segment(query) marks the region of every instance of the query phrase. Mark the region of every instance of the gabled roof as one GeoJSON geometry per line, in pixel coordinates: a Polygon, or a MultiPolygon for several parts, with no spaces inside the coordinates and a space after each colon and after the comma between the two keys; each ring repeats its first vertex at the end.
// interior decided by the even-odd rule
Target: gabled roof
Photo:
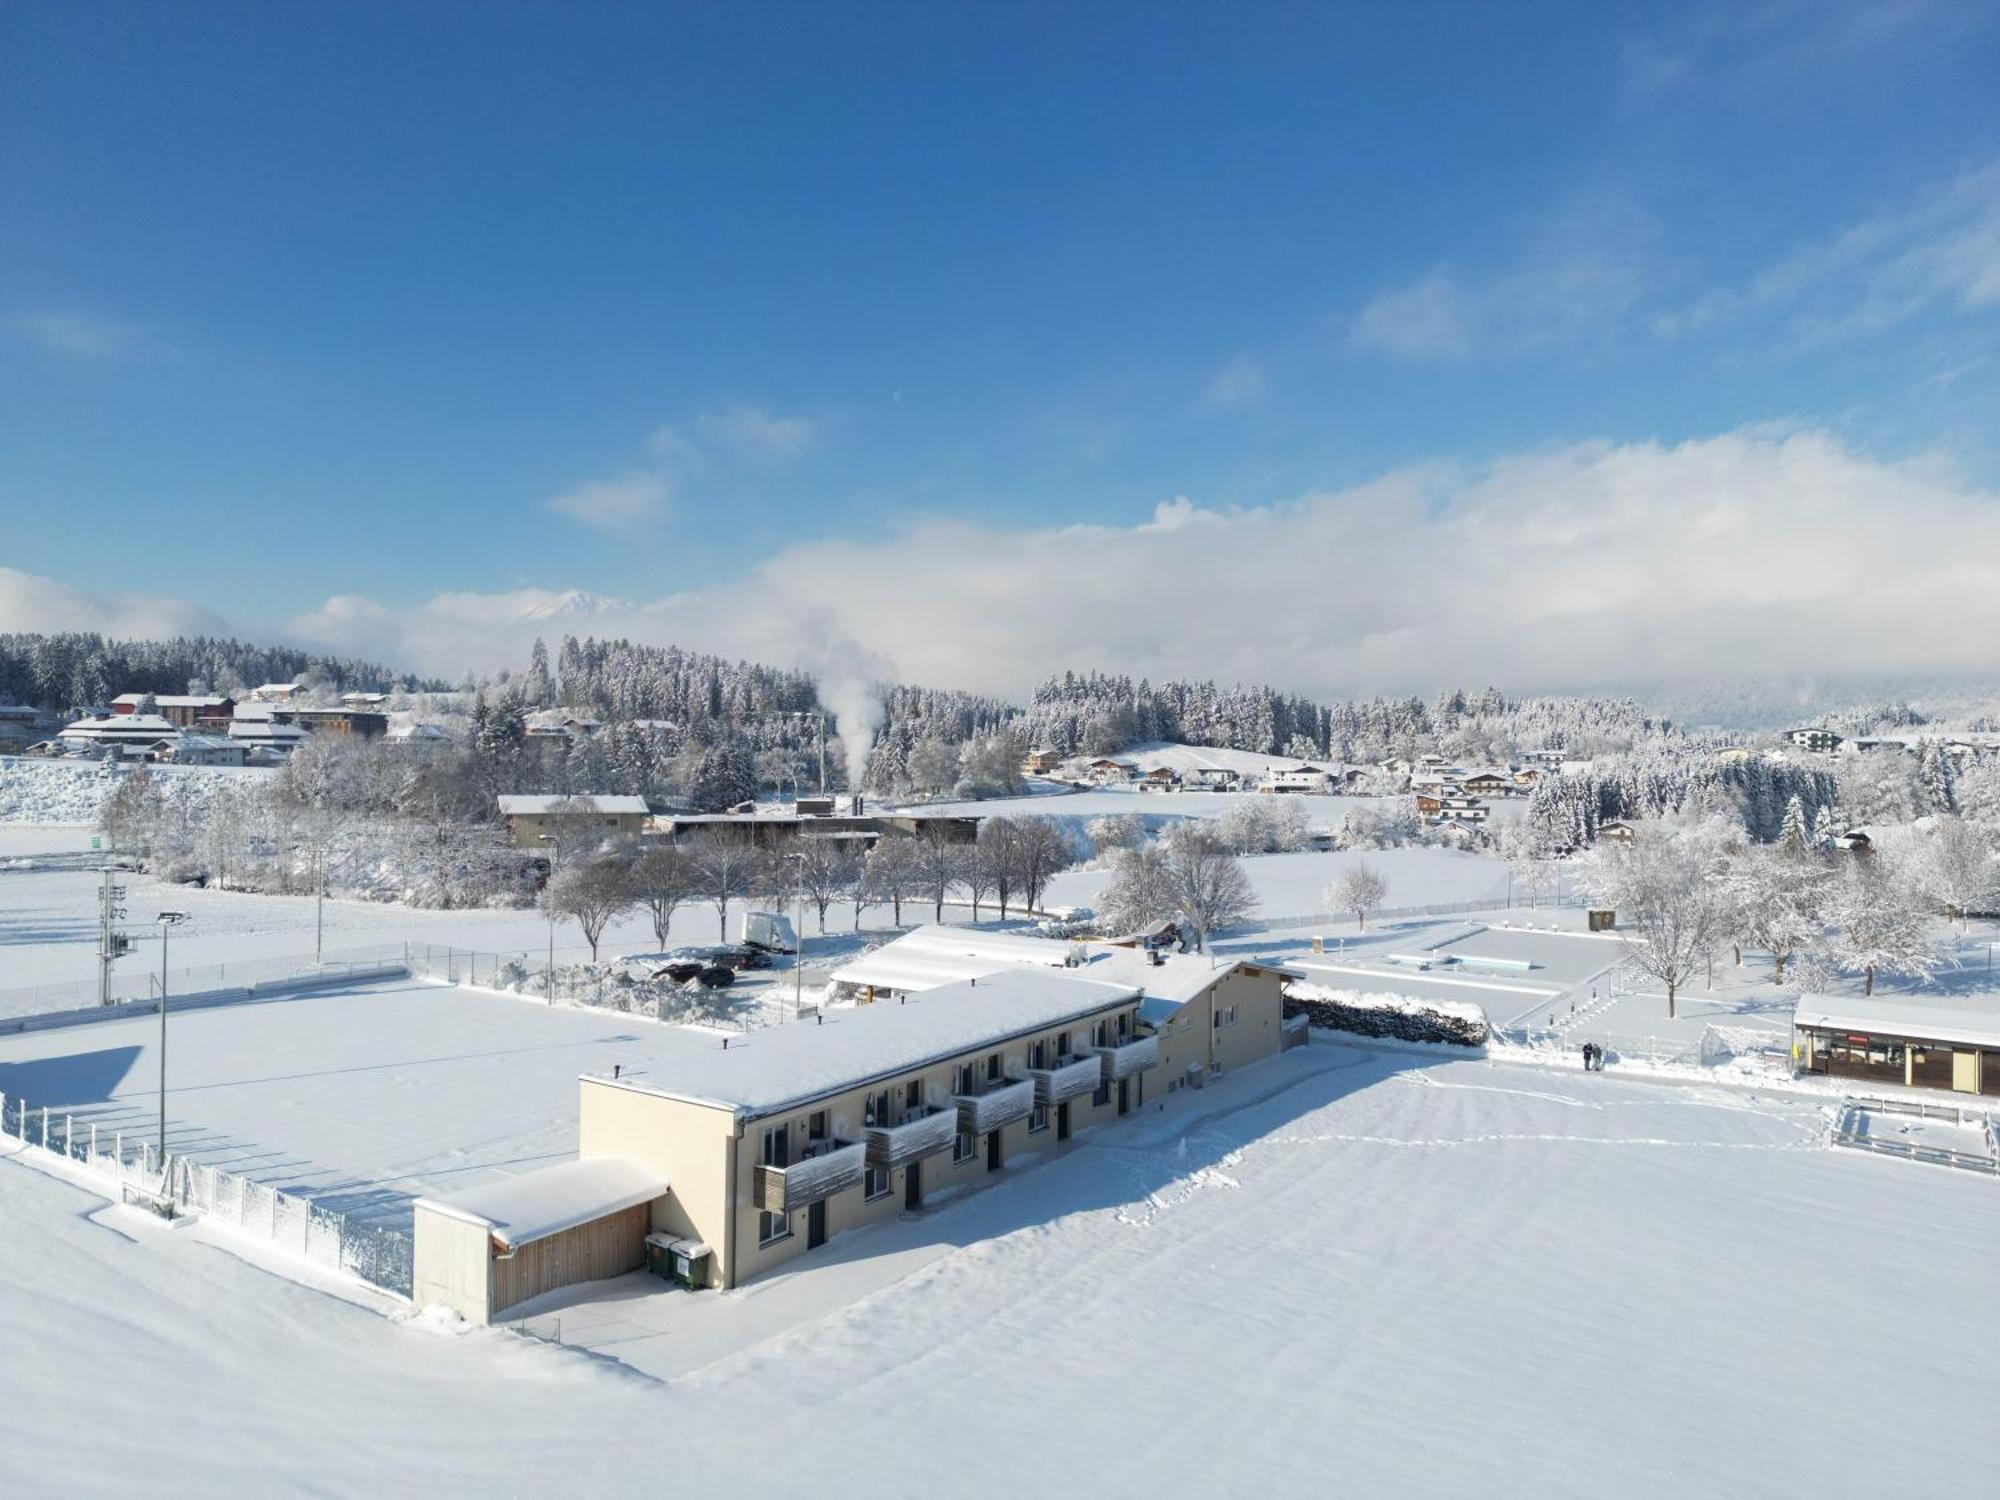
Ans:
{"type": "Polygon", "coordinates": [[[2000,1049],[2000,1005],[1990,997],[1984,1005],[1973,999],[1947,1003],[1927,998],[1832,996],[1802,995],[1795,1008],[1794,1024],[1820,1029],[1938,1041],[1960,1045],[2000,1049]]]}

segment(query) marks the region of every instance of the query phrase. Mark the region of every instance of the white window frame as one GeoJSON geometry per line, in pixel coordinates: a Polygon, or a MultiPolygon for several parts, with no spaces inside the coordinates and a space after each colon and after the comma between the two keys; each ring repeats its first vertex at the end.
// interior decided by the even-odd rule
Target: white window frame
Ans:
{"type": "Polygon", "coordinates": [[[760,1213],[759,1234],[759,1244],[760,1248],[780,1242],[791,1237],[793,1232],[789,1214],[779,1214],[763,1209],[760,1213]],[[770,1231],[774,1222],[778,1227],[775,1233],[770,1231]]]}

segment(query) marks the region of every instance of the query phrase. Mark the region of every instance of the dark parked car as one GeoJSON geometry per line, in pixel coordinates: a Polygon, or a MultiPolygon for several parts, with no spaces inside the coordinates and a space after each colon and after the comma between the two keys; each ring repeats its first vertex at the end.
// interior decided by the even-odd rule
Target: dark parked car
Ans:
{"type": "Polygon", "coordinates": [[[702,969],[699,975],[700,982],[704,985],[713,988],[727,987],[735,982],[736,971],[723,964],[717,964],[702,969]]]}
{"type": "Polygon", "coordinates": [[[715,951],[714,961],[739,972],[749,970],[766,970],[772,967],[770,956],[762,950],[747,946],[733,946],[715,951]]]}
{"type": "Polygon", "coordinates": [[[709,966],[703,962],[698,961],[680,961],[667,964],[655,976],[663,975],[675,983],[683,984],[702,976],[709,966]]]}

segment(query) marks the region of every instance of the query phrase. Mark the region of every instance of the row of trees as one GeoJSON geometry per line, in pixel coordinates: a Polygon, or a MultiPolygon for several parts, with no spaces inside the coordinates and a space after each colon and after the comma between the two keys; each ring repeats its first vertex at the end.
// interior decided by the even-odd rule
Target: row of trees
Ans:
{"type": "Polygon", "coordinates": [[[253,686],[275,681],[295,681],[331,690],[386,691],[395,686],[418,687],[417,679],[399,676],[379,664],[212,637],[177,637],[156,641],[120,641],[89,632],[0,634],[0,703],[24,703],[55,711],[103,705],[122,692],[149,692],[166,695],[207,692],[239,696],[253,686]]]}
{"type": "Polygon", "coordinates": [[[946,900],[965,899],[976,921],[990,904],[1004,920],[1013,910],[1037,908],[1051,877],[1075,861],[1058,827],[1047,818],[999,818],[985,820],[974,843],[955,842],[937,827],[910,836],[885,836],[864,853],[842,840],[805,838],[771,848],[758,847],[744,828],[713,826],[684,844],[665,844],[636,849],[617,844],[564,858],[550,878],[544,898],[551,913],[577,922],[595,958],[608,923],[624,913],[644,910],[662,949],[670,945],[673,916],[684,908],[705,904],[715,910],[718,940],[728,940],[730,908],[756,899],[781,911],[810,906],[823,934],[831,907],[850,904],[857,932],[868,909],[889,907],[899,927],[905,903],[930,905],[933,920],[941,921],[946,900]]]}
{"type": "Polygon", "coordinates": [[[1992,910],[2000,900],[2000,863],[1991,831],[1950,815],[1866,854],[1823,853],[1795,819],[1787,836],[1769,846],[1753,846],[1730,820],[1715,816],[1647,823],[1630,846],[1596,852],[1585,871],[1595,897],[1618,911],[1630,963],[1663,985],[1671,1017],[1679,990],[1727,949],[1739,965],[1746,948],[1770,955],[1776,982],[1820,989],[1840,973],[1860,973],[1870,995],[1878,973],[1927,979],[1949,960],[1938,940],[1934,919],[1992,910]]]}

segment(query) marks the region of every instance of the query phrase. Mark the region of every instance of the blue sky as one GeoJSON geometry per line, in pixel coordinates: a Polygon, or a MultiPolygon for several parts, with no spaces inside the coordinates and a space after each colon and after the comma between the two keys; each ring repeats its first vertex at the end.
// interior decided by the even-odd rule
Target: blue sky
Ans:
{"type": "Polygon", "coordinates": [[[424,654],[407,613],[440,596],[585,589],[635,603],[781,585],[769,562],[954,525],[1006,539],[1081,523],[1132,529],[1179,496],[1205,512],[1287,505],[1432,463],[1487,468],[1588,443],[1678,446],[1741,433],[1811,430],[1866,464],[1921,464],[1983,502],[2000,474],[2000,15],[1979,4],[1249,6],[69,5],[0,6],[0,566],[75,592],[113,626],[131,619],[129,595],[164,593],[232,626],[424,654]]]}

